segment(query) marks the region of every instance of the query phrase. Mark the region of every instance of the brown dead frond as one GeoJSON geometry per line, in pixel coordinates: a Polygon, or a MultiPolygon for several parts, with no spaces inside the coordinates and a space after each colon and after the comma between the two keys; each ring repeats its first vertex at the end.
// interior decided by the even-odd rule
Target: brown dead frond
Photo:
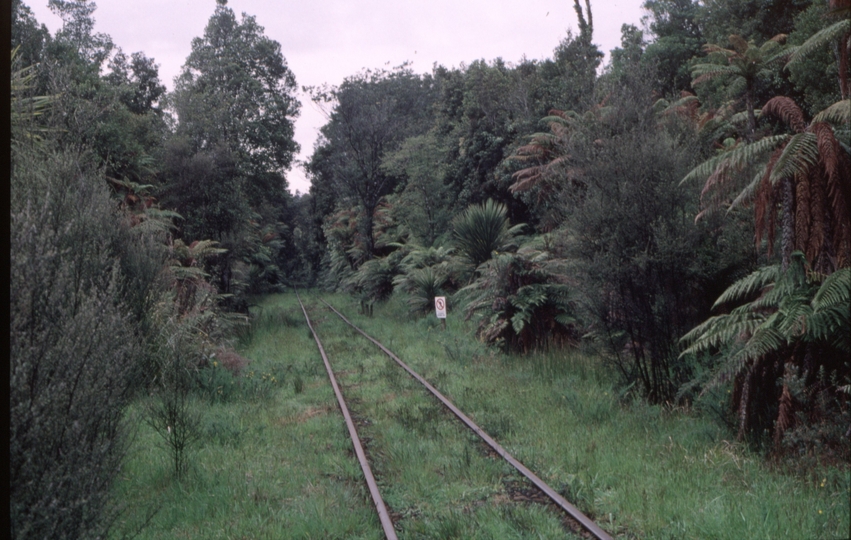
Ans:
{"type": "Polygon", "coordinates": [[[798,105],[790,98],[783,96],[778,96],[769,100],[762,108],[762,116],[767,114],[775,116],[783,121],[793,129],[797,133],[803,133],[807,128],[807,124],[802,111],[798,105]]]}

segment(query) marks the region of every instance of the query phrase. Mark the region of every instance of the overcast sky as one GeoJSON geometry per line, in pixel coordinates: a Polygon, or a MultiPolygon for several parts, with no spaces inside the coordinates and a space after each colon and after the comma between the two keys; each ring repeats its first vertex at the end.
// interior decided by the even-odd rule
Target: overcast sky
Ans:
{"type": "MultiPolygon", "coordinates": [[[[534,60],[548,59],[569,28],[578,33],[577,17],[571,0],[229,0],[228,5],[235,13],[254,15],[268,37],[279,42],[288,65],[295,75],[299,87],[340,83],[346,77],[366,68],[395,67],[408,60],[417,73],[430,72],[434,63],[453,68],[478,59],[491,60],[499,57],[508,62],[516,62],[525,57],[534,60]]],[[[173,82],[191,49],[191,40],[202,35],[206,24],[216,5],[215,0],[98,0],[95,30],[109,35],[126,54],[142,51],[159,65],[160,79],[172,90],[173,82]]],[[[606,54],[619,45],[621,24],[628,23],[641,27],[642,0],[592,0],[594,41],[606,54]]],[[[302,149],[297,160],[308,160],[325,117],[300,91],[302,111],[296,122],[295,136],[302,149]]],[[[33,11],[39,22],[46,24],[53,34],[62,21],[48,9],[46,0],[23,0],[33,11]]],[[[310,184],[297,164],[287,175],[291,191],[307,192],[310,184]]]]}

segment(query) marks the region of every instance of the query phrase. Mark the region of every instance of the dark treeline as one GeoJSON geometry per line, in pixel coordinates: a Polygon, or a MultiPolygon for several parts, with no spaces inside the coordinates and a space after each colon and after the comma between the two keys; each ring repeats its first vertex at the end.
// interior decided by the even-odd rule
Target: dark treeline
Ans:
{"type": "Polygon", "coordinates": [[[738,437],[779,456],[813,455],[849,459],[851,232],[851,171],[849,78],[851,35],[848,1],[646,0],[644,28],[623,24],[621,43],[604,66],[589,0],[573,2],[578,23],[544,60],[480,60],[419,75],[406,66],[355,73],[338,85],[305,89],[329,117],[306,168],[312,183],[308,195],[290,196],[285,175],[298,149],[293,137],[297,85],[279,46],[249,14],[239,17],[220,0],[202,36],[197,38],[171,93],[160,81],[155,60],[141,52],[125,53],[106,35],[94,33],[95,4],[81,0],[49,0],[64,26],[52,36],[20,0],[12,1],[11,340],[11,508],[14,538],[94,536],[108,531],[118,510],[108,496],[127,444],[126,406],[136,399],[173,452],[176,475],[183,471],[182,451],[193,437],[189,403],[206,371],[222,362],[235,378],[246,361],[233,351],[253,297],[299,285],[351,292],[365,308],[400,294],[416,317],[430,313],[434,295],[448,295],[451,313],[474,320],[479,339],[513,354],[560,347],[586,347],[612,366],[627,394],[659,403],[684,403],[726,422],[738,437]]]}

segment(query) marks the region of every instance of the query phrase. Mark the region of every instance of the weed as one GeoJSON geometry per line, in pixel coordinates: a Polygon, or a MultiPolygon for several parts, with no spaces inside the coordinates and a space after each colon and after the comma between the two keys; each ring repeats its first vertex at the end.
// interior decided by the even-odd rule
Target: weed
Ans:
{"type": "Polygon", "coordinates": [[[177,479],[183,478],[188,469],[190,452],[202,436],[200,427],[202,417],[199,409],[190,397],[189,393],[184,391],[174,391],[172,392],[162,392],[150,398],[146,405],[145,421],[160,437],[170,455],[174,474],[177,479]]]}

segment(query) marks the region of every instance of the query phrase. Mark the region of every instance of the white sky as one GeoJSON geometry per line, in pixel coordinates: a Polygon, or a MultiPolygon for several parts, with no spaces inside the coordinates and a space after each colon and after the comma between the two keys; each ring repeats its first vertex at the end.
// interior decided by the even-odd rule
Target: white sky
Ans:
{"type": "MultiPolygon", "coordinates": [[[[341,83],[344,78],[366,68],[395,67],[409,60],[417,73],[430,72],[435,63],[451,68],[480,59],[490,60],[500,57],[507,62],[517,62],[523,57],[534,60],[548,59],[569,28],[578,33],[577,17],[571,0],[229,0],[228,5],[239,17],[243,12],[256,17],[266,36],[279,42],[288,65],[295,75],[299,87],[341,83]]],[[[94,14],[96,32],[107,33],[126,54],[142,51],[159,65],[160,78],[170,89],[191,49],[191,40],[202,35],[207,22],[216,7],[215,0],[99,0],[94,14]]],[[[620,44],[620,28],[625,22],[641,27],[642,0],[592,0],[594,40],[606,54],[620,44]]],[[[302,148],[296,160],[305,161],[310,157],[320,127],[326,122],[323,114],[299,91],[302,109],[295,126],[295,138],[302,148]]],[[[62,21],[47,8],[47,0],[23,0],[33,11],[38,21],[55,33],[62,21]]],[[[287,175],[291,191],[307,192],[310,184],[300,166],[296,164],[287,175]]]]}

